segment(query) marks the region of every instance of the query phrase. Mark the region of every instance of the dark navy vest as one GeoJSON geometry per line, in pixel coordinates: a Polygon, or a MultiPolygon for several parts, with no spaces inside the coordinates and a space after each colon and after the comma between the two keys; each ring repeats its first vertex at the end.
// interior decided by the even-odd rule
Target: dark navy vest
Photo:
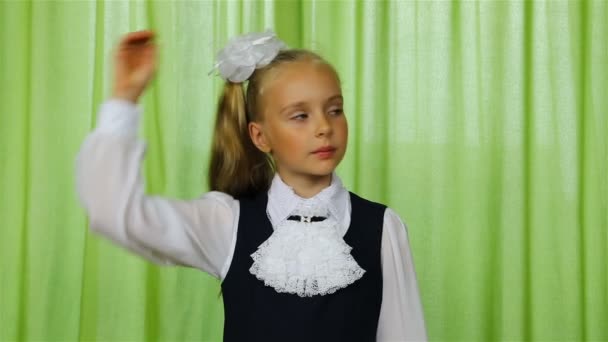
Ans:
{"type": "Polygon", "coordinates": [[[352,210],[350,227],[344,237],[345,242],[352,247],[351,254],[360,266],[366,271],[363,276],[352,284],[331,294],[304,298],[294,294],[279,293],[259,280],[248,271],[253,262],[250,255],[256,251],[258,246],[271,236],[273,229],[266,213],[268,194],[264,193],[252,199],[240,198],[240,213],[235,251],[229,270],[222,284],[225,316],[224,341],[272,341],[291,342],[304,341],[308,342],[327,341],[375,341],[382,299],[381,239],[385,206],[364,199],[350,192],[352,210]]]}

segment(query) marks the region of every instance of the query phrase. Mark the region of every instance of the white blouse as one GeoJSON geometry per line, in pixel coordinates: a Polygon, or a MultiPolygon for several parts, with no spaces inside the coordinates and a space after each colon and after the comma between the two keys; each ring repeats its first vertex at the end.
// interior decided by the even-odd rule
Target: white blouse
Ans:
{"type": "MultiPolygon", "coordinates": [[[[146,144],[137,135],[142,110],[140,106],[120,99],[109,99],[100,108],[96,128],[85,139],[76,159],[76,182],[79,199],[88,214],[91,229],[152,262],[162,265],[180,265],[198,268],[221,280],[226,276],[233,256],[239,220],[239,201],[226,193],[211,191],[196,199],[184,200],[144,194],[143,180],[140,169],[146,150],[146,144]]],[[[377,341],[426,341],[427,337],[421,302],[406,228],[396,213],[388,207],[384,216],[381,252],[383,281],[383,297],[377,334],[377,341]]],[[[300,197],[276,176],[269,191],[267,212],[273,225],[287,218],[301,201],[309,200],[300,197]]],[[[327,205],[332,217],[342,218],[341,235],[345,234],[350,222],[351,213],[350,196],[335,174],[330,186],[337,191],[323,191],[313,198],[327,205]]]]}

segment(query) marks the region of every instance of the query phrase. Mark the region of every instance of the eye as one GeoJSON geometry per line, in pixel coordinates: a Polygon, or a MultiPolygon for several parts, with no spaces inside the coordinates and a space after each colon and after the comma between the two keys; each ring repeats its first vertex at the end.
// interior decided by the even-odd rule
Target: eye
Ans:
{"type": "Polygon", "coordinates": [[[331,110],[330,113],[331,114],[335,116],[339,116],[339,115],[343,114],[343,109],[341,108],[335,108],[331,110]]]}
{"type": "Polygon", "coordinates": [[[308,114],[306,113],[299,113],[292,116],[291,117],[292,120],[301,121],[302,121],[308,118],[308,114]]]}

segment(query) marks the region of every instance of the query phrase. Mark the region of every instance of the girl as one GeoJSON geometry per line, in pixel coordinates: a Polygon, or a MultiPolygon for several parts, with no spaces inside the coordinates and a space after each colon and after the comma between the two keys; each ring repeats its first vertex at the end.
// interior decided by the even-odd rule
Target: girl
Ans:
{"type": "Polygon", "coordinates": [[[89,217],[91,229],[153,262],[165,265],[182,265],[197,268],[220,279],[225,309],[224,341],[384,341],[426,340],[425,325],[405,227],[397,214],[383,205],[371,202],[347,191],[334,171],[344,155],[347,145],[347,127],[339,78],[334,68],[317,54],[306,50],[287,49],[272,32],[245,35],[234,39],[219,53],[216,68],[226,81],[218,106],[209,173],[210,192],[195,200],[182,200],[145,195],[140,169],[146,145],[136,137],[141,109],[136,103],[155,72],[155,47],[151,30],[126,34],[117,49],[113,97],[101,106],[96,127],[85,140],[77,157],[77,186],[80,200],[89,217]]]}

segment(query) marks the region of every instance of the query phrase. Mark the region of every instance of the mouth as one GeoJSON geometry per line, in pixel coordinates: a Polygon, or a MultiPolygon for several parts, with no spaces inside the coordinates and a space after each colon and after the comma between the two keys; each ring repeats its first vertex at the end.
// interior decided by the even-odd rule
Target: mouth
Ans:
{"type": "Polygon", "coordinates": [[[336,148],[331,146],[325,146],[313,151],[312,154],[322,159],[327,159],[333,156],[336,151],[336,148]]]}

